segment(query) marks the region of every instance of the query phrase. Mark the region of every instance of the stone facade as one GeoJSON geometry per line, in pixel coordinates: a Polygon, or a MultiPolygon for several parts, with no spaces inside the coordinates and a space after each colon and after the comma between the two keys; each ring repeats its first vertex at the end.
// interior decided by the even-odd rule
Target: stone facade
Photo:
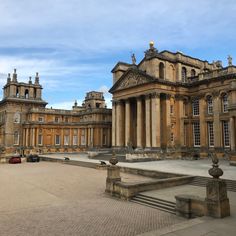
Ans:
{"type": "Polygon", "coordinates": [[[42,98],[42,87],[39,83],[39,76],[37,72],[34,83],[29,79],[28,83],[18,82],[15,69],[12,78],[8,74],[7,82],[3,89],[4,93],[3,98],[0,102],[0,147],[2,159],[15,153],[26,155],[32,152],[42,153],[59,152],[74,152],[90,148],[94,148],[111,147],[111,109],[106,108],[103,93],[93,91],[86,94],[84,103],[79,107],[76,101],[71,110],[52,109],[46,108],[47,103],[42,98]]]}
{"type": "Polygon", "coordinates": [[[236,116],[236,67],[232,65],[232,60],[230,57],[229,66],[223,68],[221,62],[217,61],[212,63],[188,56],[180,52],[174,53],[167,51],[158,52],[151,41],[150,47],[145,53],[144,57],[137,66],[134,59],[132,64],[120,62],[116,64],[112,71],[113,75],[113,86],[110,90],[113,96],[112,115],[112,146],[117,149],[125,149],[132,146],[134,150],[152,151],[156,150],[177,157],[193,155],[200,156],[206,156],[209,151],[216,151],[219,157],[225,155],[225,152],[230,155],[235,156],[236,116]]]}

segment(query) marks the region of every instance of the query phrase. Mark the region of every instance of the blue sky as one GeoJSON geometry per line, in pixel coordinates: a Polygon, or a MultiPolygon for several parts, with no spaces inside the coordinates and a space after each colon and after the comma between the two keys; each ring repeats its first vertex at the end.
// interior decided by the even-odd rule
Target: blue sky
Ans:
{"type": "Polygon", "coordinates": [[[112,86],[112,76],[110,72],[114,65],[119,61],[131,62],[131,53],[135,53],[138,62],[142,59],[143,53],[148,47],[149,41],[153,39],[158,50],[180,51],[191,56],[210,61],[215,60],[222,60],[224,65],[228,65],[226,59],[229,54],[233,57],[233,64],[236,60],[236,0],[198,0],[194,1],[186,0],[151,0],[147,1],[133,0],[48,0],[35,1],[29,0],[0,0],[0,85],[3,86],[6,82],[7,73],[12,73],[13,69],[17,67],[18,81],[28,81],[28,76],[34,76],[36,70],[40,75],[40,81],[43,87],[43,98],[49,102],[49,107],[70,109],[76,99],[81,103],[86,92],[93,90],[104,91],[109,107],[111,96],[106,92],[112,86]]]}

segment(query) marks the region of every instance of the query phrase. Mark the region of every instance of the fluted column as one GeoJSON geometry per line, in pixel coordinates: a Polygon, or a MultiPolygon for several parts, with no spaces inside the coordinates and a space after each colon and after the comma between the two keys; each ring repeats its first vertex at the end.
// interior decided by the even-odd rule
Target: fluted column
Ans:
{"type": "Polygon", "coordinates": [[[199,118],[200,122],[200,137],[201,147],[205,147],[207,146],[206,133],[206,125],[205,118],[206,106],[206,102],[204,98],[201,98],[199,102],[199,112],[200,120],[199,118]]]}
{"type": "Polygon", "coordinates": [[[119,146],[120,147],[124,145],[123,131],[124,129],[123,127],[124,125],[122,117],[123,117],[122,108],[123,105],[121,101],[118,101],[116,107],[116,146],[119,146]]]}
{"type": "Polygon", "coordinates": [[[130,141],[130,102],[131,101],[127,100],[125,102],[125,146],[127,146],[130,141]]]}
{"type": "Polygon", "coordinates": [[[151,96],[151,109],[152,107],[151,118],[152,142],[152,146],[153,148],[157,148],[160,147],[160,94],[156,93],[153,93],[151,96]]]}
{"type": "Polygon", "coordinates": [[[142,146],[142,102],[141,97],[138,97],[137,100],[137,148],[141,148],[142,146]]]}
{"type": "Polygon", "coordinates": [[[116,126],[116,102],[114,101],[112,101],[112,146],[115,147],[116,145],[116,131],[117,133],[116,126]]]}
{"type": "Polygon", "coordinates": [[[150,124],[151,114],[151,110],[150,103],[151,105],[150,99],[150,95],[146,95],[145,100],[145,121],[146,137],[146,148],[150,148],[151,146],[151,128],[150,124]]]}
{"type": "Polygon", "coordinates": [[[236,146],[235,141],[235,128],[236,130],[235,124],[234,117],[230,117],[230,140],[231,150],[234,151],[235,151],[235,144],[236,146]]]}
{"type": "Polygon", "coordinates": [[[213,125],[214,133],[214,144],[215,148],[218,148],[222,146],[222,139],[221,134],[222,136],[220,121],[220,116],[221,104],[221,100],[219,96],[219,93],[215,94],[213,94],[213,117],[214,121],[213,125]]]}

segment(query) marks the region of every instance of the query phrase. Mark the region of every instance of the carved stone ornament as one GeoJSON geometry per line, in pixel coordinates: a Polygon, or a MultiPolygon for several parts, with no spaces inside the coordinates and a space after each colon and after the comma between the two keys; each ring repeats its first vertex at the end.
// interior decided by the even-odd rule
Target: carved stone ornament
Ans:
{"type": "Polygon", "coordinates": [[[135,73],[131,73],[127,75],[127,76],[121,83],[117,88],[118,89],[128,88],[131,87],[142,84],[150,82],[150,80],[149,80],[145,77],[141,75],[135,73]]]}
{"type": "Polygon", "coordinates": [[[211,159],[212,157],[212,162],[213,164],[211,169],[209,169],[208,173],[214,178],[218,179],[219,177],[223,175],[223,172],[221,168],[220,169],[218,163],[219,161],[215,153],[210,153],[211,159]]]}
{"type": "Polygon", "coordinates": [[[119,162],[118,161],[116,157],[115,153],[113,150],[112,156],[113,157],[109,160],[110,164],[115,165],[119,162]]]}

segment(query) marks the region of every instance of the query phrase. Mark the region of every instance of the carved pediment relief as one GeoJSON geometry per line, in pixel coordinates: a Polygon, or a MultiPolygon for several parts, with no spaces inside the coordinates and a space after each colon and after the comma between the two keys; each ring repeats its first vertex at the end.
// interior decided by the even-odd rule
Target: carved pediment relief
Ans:
{"type": "Polygon", "coordinates": [[[150,82],[150,79],[149,79],[142,75],[135,73],[129,73],[126,77],[122,79],[121,83],[118,85],[116,89],[118,90],[121,89],[132,87],[143,84],[150,82]]]}

